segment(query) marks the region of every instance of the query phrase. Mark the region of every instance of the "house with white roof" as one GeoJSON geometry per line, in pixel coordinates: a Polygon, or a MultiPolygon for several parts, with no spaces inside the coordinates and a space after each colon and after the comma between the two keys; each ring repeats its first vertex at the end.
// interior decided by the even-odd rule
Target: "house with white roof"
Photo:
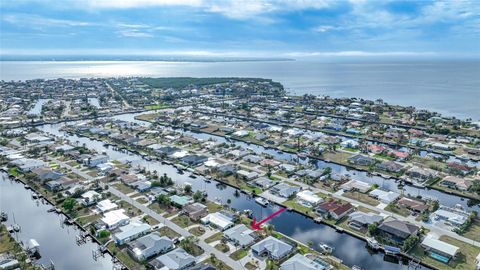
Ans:
{"type": "Polygon", "coordinates": [[[121,245],[139,237],[146,234],[150,232],[151,228],[152,227],[148,224],[142,222],[136,221],[134,221],[124,226],[119,227],[117,232],[113,235],[113,240],[114,238],[116,245],[121,245]]]}
{"type": "Polygon", "coordinates": [[[315,206],[319,203],[323,202],[323,199],[310,190],[305,190],[298,192],[296,195],[297,201],[301,204],[308,207],[312,207],[315,206]]]}
{"type": "Polygon", "coordinates": [[[245,225],[244,224],[240,224],[225,231],[224,234],[225,239],[226,239],[232,242],[237,246],[244,248],[251,245],[258,237],[258,234],[254,231],[250,229],[245,225]]]}
{"type": "Polygon", "coordinates": [[[163,255],[157,257],[148,263],[150,267],[155,270],[181,270],[186,269],[191,266],[195,265],[195,257],[194,257],[181,248],[176,249],[171,251],[163,255]]]}
{"type": "Polygon", "coordinates": [[[295,248],[291,245],[286,243],[272,236],[268,236],[268,237],[259,242],[255,244],[251,247],[252,253],[258,256],[267,256],[274,260],[279,260],[285,257],[291,253],[295,248]]]}
{"type": "Polygon", "coordinates": [[[281,270],[324,270],[333,269],[333,266],[324,261],[319,258],[313,260],[303,255],[297,253],[293,256],[283,263],[281,264],[280,269],[281,270]]]}
{"type": "Polygon", "coordinates": [[[452,259],[456,257],[459,252],[459,247],[453,245],[434,238],[430,236],[424,238],[420,246],[425,249],[429,256],[446,264],[452,259]]]}
{"type": "Polygon", "coordinates": [[[223,231],[227,229],[232,227],[234,224],[232,218],[225,215],[219,212],[214,212],[216,213],[211,213],[201,219],[202,224],[209,224],[214,226],[218,228],[223,231]]]}
{"type": "Polygon", "coordinates": [[[370,196],[375,198],[382,202],[383,203],[388,204],[393,202],[397,200],[400,196],[401,195],[392,191],[385,191],[381,189],[375,189],[369,193],[370,196]]]}
{"type": "Polygon", "coordinates": [[[107,212],[103,214],[103,218],[101,220],[102,223],[105,224],[106,228],[111,230],[117,228],[117,227],[125,225],[129,223],[130,219],[127,215],[124,214],[125,210],[123,209],[117,209],[119,210],[114,210],[107,212]]]}

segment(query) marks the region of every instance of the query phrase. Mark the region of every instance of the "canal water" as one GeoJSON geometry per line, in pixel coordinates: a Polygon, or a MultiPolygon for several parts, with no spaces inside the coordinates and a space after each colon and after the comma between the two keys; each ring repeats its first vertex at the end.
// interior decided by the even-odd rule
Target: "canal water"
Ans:
{"type": "MultiPolygon", "coordinates": [[[[345,233],[338,232],[334,229],[324,224],[317,224],[313,220],[295,212],[290,212],[286,211],[269,222],[275,226],[276,230],[286,235],[306,244],[312,242],[315,249],[320,250],[320,245],[324,243],[330,246],[334,247],[333,255],[343,260],[345,264],[350,266],[357,265],[365,269],[392,270],[408,269],[407,262],[402,261],[392,257],[386,256],[382,253],[373,252],[366,248],[366,243],[363,241],[345,233]]],[[[146,168],[151,171],[156,170],[159,174],[167,173],[174,181],[176,185],[180,186],[187,182],[191,184],[194,191],[198,190],[205,191],[208,195],[209,200],[225,203],[230,202],[231,207],[241,211],[249,209],[253,211],[254,216],[259,220],[278,210],[279,206],[271,204],[267,207],[263,207],[256,203],[253,198],[248,195],[241,193],[237,196],[234,188],[214,181],[207,183],[202,177],[192,178],[188,177],[188,174],[179,174],[174,166],[162,164],[156,161],[147,161],[136,155],[128,152],[115,150],[114,147],[104,146],[103,142],[93,140],[83,137],[68,134],[59,130],[63,124],[38,126],[38,128],[44,131],[66,139],[75,144],[82,145],[100,152],[105,152],[111,159],[125,161],[130,161],[133,166],[141,166],[146,168]]],[[[207,134],[199,134],[203,136],[207,134]]]]}
{"type": "Polygon", "coordinates": [[[33,107],[28,111],[28,115],[33,115],[38,116],[40,115],[44,104],[46,103],[51,99],[38,99],[33,107]]]}
{"type": "Polygon", "coordinates": [[[5,225],[9,226],[15,223],[21,226],[21,231],[14,236],[20,241],[26,244],[29,239],[36,239],[40,246],[40,253],[41,257],[37,262],[46,266],[53,262],[57,270],[105,270],[113,268],[112,257],[107,254],[103,257],[98,258],[98,261],[94,261],[92,257],[92,251],[98,249],[98,245],[89,241],[79,247],[76,243],[76,236],[80,234],[80,230],[74,226],[68,226],[62,223],[65,216],[47,212],[52,206],[46,201],[32,199],[32,191],[25,189],[22,183],[10,180],[5,173],[0,172],[0,211],[6,212],[9,218],[5,225]]]}

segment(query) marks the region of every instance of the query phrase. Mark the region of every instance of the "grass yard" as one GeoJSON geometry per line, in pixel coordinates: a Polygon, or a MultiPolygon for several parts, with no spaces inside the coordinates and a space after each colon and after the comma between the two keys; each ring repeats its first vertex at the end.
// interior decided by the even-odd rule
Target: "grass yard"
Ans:
{"type": "Polygon", "coordinates": [[[381,203],[377,200],[365,194],[358,192],[344,192],[343,195],[344,196],[364,203],[367,204],[374,206],[376,206],[381,203]]]}
{"type": "Polygon", "coordinates": [[[142,270],[140,269],[145,269],[145,267],[134,260],[129,256],[127,252],[123,250],[118,247],[112,242],[107,245],[108,250],[109,250],[126,266],[130,269],[137,269],[142,270]]]}
{"type": "Polygon", "coordinates": [[[210,201],[208,201],[204,204],[207,206],[209,213],[212,213],[217,212],[223,209],[223,206],[220,205],[210,201]]]}
{"type": "Polygon", "coordinates": [[[248,255],[248,250],[246,249],[239,249],[237,250],[231,254],[230,255],[229,257],[232,258],[232,259],[237,261],[243,258],[248,255]]]}
{"type": "Polygon", "coordinates": [[[158,230],[161,236],[165,236],[170,238],[173,239],[180,237],[181,235],[170,228],[166,226],[164,226],[158,230]]]}
{"type": "Polygon", "coordinates": [[[218,270],[232,270],[232,268],[227,265],[222,261],[216,258],[212,260],[212,259],[210,256],[208,259],[204,261],[204,263],[212,265],[218,270]]]}
{"type": "Polygon", "coordinates": [[[292,200],[288,200],[282,203],[284,204],[284,205],[295,210],[306,214],[310,216],[315,217],[314,211],[312,209],[305,206],[299,204],[292,200]]]}
{"type": "Polygon", "coordinates": [[[183,228],[189,227],[190,226],[194,224],[190,219],[190,218],[184,215],[180,215],[170,220],[173,222],[183,228]]]}
{"type": "Polygon", "coordinates": [[[480,218],[477,216],[474,220],[474,221],[471,225],[462,236],[463,236],[476,241],[480,241],[480,218]]]}
{"type": "Polygon", "coordinates": [[[125,194],[128,194],[133,192],[136,191],[126,185],[122,183],[117,183],[112,186],[114,187],[120,191],[125,194]]]}
{"type": "Polygon", "coordinates": [[[407,217],[410,215],[410,211],[408,209],[401,207],[399,207],[395,205],[389,204],[384,209],[393,213],[395,213],[402,216],[407,217]]]}
{"type": "Polygon", "coordinates": [[[206,232],[204,227],[200,226],[196,226],[198,227],[191,228],[189,231],[191,234],[198,237],[203,235],[206,232]]]}
{"type": "Polygon", "coordinates": [[[102,215],[100,214],[96,214],[87,216],[79,217],[77,220],[78,224],[79,223],[83,226],[92,222],[96,221],[102,217],[102,215]]]}
{"type": "Polygon", "coordinates": [[[223,237],[223,233],[221,232],[219,232],[205,239],[206,244],[207,243],[211,243],[215,241],[221,240],[223,237]]]}
{"type": "Polygon", "coordinates": [[[226,244],[220,243],[216,245],[215,244],[215,248],[220,251],[224,253],[228,252],[230,249],[228,245],[226,244]]]}

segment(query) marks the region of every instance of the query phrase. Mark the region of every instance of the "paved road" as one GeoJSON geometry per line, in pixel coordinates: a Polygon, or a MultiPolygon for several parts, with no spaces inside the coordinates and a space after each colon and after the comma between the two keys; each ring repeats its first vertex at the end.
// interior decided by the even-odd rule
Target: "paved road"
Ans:
{"type": "MultiPolygon", "coordinates": [[[[140,210],[144,213],[149,215],[156,220],[161,223],[162,223],[176,232],[185,237],[192,236],[188,231],[169,220],[170,219],[165,218],[151,209],[131,198],[122,192],[110,185],[109,184],[108,189],[112,194],[117,196],[121,199],[131,204],[135,207],[140,210]]],[[[239,262],[235,261],[225,254],[204,242],[202,239],[199,239],[198,245],[204,250],[206,255],[213,253],[219,259],[224,262],[235,270],[243,270],[244,268],[239,262]]],[[[69,169],[76,174],[90,181],[94,181],[96,177],[93,177],[82,171],[67,164],[66,163],[54,158],[48,158],[52,161],[55,162],[64,167],[69,169]]],[[[107,184],[100,183],[103,187],[107,184]]]]}

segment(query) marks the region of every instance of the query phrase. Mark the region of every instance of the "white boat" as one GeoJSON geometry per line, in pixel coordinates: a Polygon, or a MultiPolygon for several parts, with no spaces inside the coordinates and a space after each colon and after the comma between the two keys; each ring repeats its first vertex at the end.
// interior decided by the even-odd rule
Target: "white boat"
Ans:
{"type": "Polygon", "coordinates": [[[255,200],[255,202],[256,202],[261,205],[265,207],[269,204],[269,201],[266,199],[259,197],[258,196],[255,200]]]}
{"type": "Polygon", "coordinates": [[[29,239],[31,240],[28,240],[25,246],[26,249],[28,253],[32,255],[40,253],[39,252],[40,246],[38,242],[34,239],[29,239]]]}
{"type": "Polygon", "coordinates": [[[319,245],[322,250],[322,252],[329,254],[332,253],[333,249],[333,248],[326,244],[322,243],[319,245]]]}
{"type": "Polygon", "coordinates": [[[367,243],[369,247],[376,250],[376,249],[380,249],[380,247],[381,247],[376,239],[372,238],[366,238],[367,243]]]}

